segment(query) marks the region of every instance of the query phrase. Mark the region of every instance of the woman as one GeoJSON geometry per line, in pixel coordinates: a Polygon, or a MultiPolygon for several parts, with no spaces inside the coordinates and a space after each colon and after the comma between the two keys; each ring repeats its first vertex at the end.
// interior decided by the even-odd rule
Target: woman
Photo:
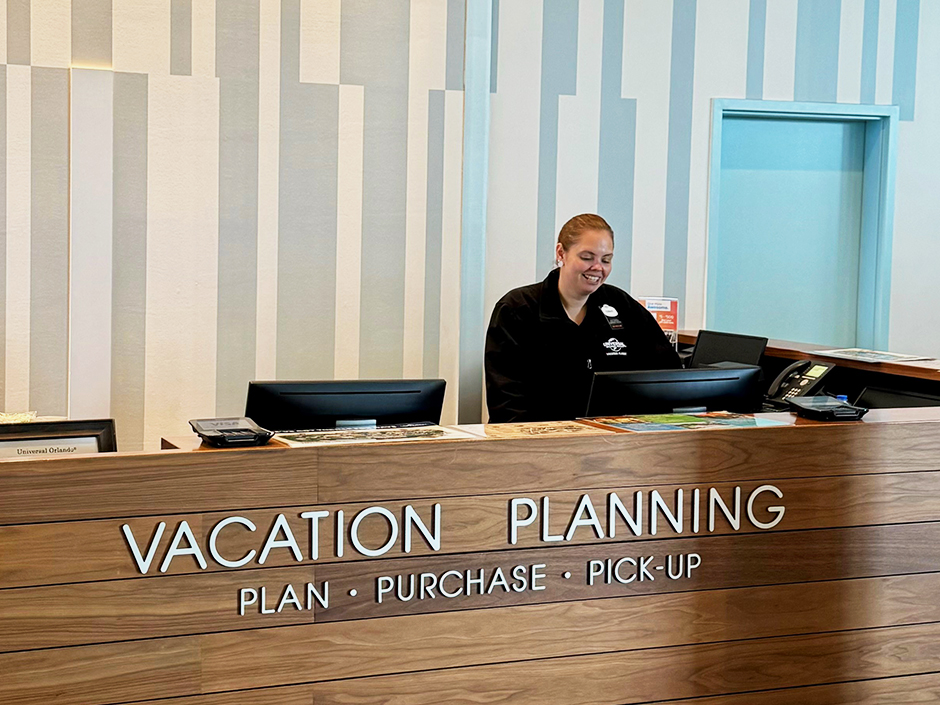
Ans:
{"type": "Polygon", "coordinates": [[[613,230],[599,215],[583,214],[570,219],[561,229],[556,246],[557,267],[542,282],[510,291],[496,304],[487,333],[485,352],[486,388],[490,422],[553,420],[571,419],[585,415],[591,379],[594,371],[681,368],[679,357],[650,313],[620,288],[604,284],[611,271],[614,245],[613,230]]]}

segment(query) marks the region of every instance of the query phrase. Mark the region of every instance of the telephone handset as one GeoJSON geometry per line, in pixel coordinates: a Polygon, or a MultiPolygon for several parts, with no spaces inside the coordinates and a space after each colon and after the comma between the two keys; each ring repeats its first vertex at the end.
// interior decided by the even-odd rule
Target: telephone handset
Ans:
{"type": "Polygon", "coordinates": [[[767,397],[773,400],[785,402],[796,396],[813,396],[821,390],[823,380],[827,373],[834,369],[835,365],[811,360],[802,360],[793,363],[783,370],[771,385],[767,393],[767,397]]]}

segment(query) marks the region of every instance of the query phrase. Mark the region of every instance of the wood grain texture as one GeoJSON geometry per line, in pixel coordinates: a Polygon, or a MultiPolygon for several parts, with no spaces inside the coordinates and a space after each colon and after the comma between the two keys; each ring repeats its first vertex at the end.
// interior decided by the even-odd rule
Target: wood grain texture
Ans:
{"type": "MultiPolygon", "coordinates": [[[[319,622],[547,602],[787,583],[794,583],[931,572],[940,564],[940,522],[783,533],[654,540],[613,547],[604,545],[574,546],[479,554],[320,565],[317,579],[329,582],[334,597],[328,610],[316,609],[319,622]],[[489,594],[480,594],[481,587],[451,599],[420,594],[421,574],[443,575],[445,571],[469,572],[476,578],[482,569],[487,587],[498,566],[508,578],[517,566],[544,565],[544,590],[519,592],[498,587],[489,594]],[[588,561],[624,558],[652,558],[648,571],[654,578],[628,580],[641,572],[628,564],[623,566],[624,584],[616,581],[587,584],[588,561]],[[690,577],[667,579],[666,557],[692,553],[701,555],[701,564],[690,577]],[[395,583],[402,576],[403,595],[411,600],[396,599],[397,588],[380,605],[375,600],[378,576],[390,576],[395,583]],[[361,594],[349,598],[348,590],[356,590],[361,594]],[[417,589],[411,592],[412,576],[417,589]]],[[[453,593],[461,581],[454,577],[446,586],[453,593]]]]}
{"type": "MultiPolygon", "coordinates": [[[[893,678],[928,673],[940,657],[940,628],[936,625],[914,626],[712,644],[528,661],[457,669],[438,670],[327,682],[271,690],[243,691],[199,697],[154,700],[158,705],[250,705],[261,702],[311,703],[318,705],[525,705],[625,705],[743,693],[735,703],[749,703],[754,691],[789,687],[773,705],[816,703],[802,698],[805,686],[872,678],[893,678]]],[[[893,692],[887,681],[876,681],[883,693],[893,692]]],[[[930,700],[900,700],[896,702],[926,702],[930,700]]],[[[937,687],[928,680],[925,687],[937,687]]],[[[910,692],[910,684],[900,686],[910,692]]]]}
{"type": "Polygon", "coordinates": [[[908,705],[940,702],[940,673],[929,673],[922,675],[850,682],[758,693],[751,693],[703,698],[692,701],[668,701],[672,703],[690,702],[696,705],[908,705]]]}
{"type": "Polygon", "coordinates": [[[342,447],[323,448],[320,452],[319,491],[322,502],[367,501],[427,497],[573,489],[587,490],[637,484],[665,484],[704,483],[889,472],[940,470],[940,426],[929,424],[856,423],[650,434],[621,434],[582,438],[506,440],[456,444],[342,447]]]}
{"type": "MultiPolygon", "coordinates": [[[[35,586],[141,577],[120,528],[126,520],[140,544],[149,543],[158,520],[167,520],[168,528],[158,545],[155,563],[161,562],[178,522],[186,520],[204,548],[212,527],[231,512],[76,522],[67,524],[35,524],[0,527],[0,588],[35,586]]],[[[896,523],[940,521],[940,471],[797,479],[775,481],[784,496],[782,500],[769,493],[760,494],[754,504],[755,515],[765,520],[771,518],[766,506],[783,503],[787,509],[783,520],[774,530],[795,530],[896,523]]],[[[517,495],[441,498],[442,542],[440,554],[480,552],[510,548],[507,533],[510,500],[517,495]]],[[[239,557],[254,549],[257,553],[277,513],[284,513],[304,553],[304,564],[313,564],[308,546],[309,521],[299,517],[305,510],[344,511],[347,522],[370,503],[299,506],[237,512],[257,525],[256,533],[235,525],[220,534],[218,546],[223,556],[239,557]]],[[[538,504],[543,496],[549,499],[551,532],[563,534],[582,492],[568,491],[527,494],[538,504]]],[[[643,491],[646,510],[650,491],[656,489],[672,504],[677,486],[619,487],[589,493],[602,516],[609,492],[616,492],[632,512],[634,491],[643,491]]],[[[355,550],[347,550],[341,560],[335,556],[335,522],[325,519],[320,522],[317,564],[364,559],[355,550]]],[[[388,525],[380,516],[362,522],[359,535],[366,546],[381,546],[388,537],[388,525]]],[[[630,542],[638,539],[621,520],[616,538],[599,540],[590,528],[581,528],[573,535],[571,544],[630,542]]],[[[411,504],[430,527],[433,504],[437,500],[395,500],[381,503],[401,520],[404,504],[411,504]]],[[[702,530],[707,534],[707,486],[684,485],[684,515],[692,516],[693,489],[701,488],[702,530]]],[[[751,491],[762,485],[760,481],[712,484],[730,505],[734,487],[741,486],[744,506],[751,491]]],[[[416,533],[411,555],[403,552],[401,538],[385,557],[435,555],[429,544],[416,533]]],[[[539,521],[519,531],[517,548],[541,546],[539,521]]],[[[272,550],[265,565],[273,567],[298,565],[288,549],[272,550]]],[[[190,558],[173,560],[168,569],[170,575],[200,572],[198,564],[190,558]]],[[[734,533],[730,525],[719,512],[714,535],[734,533]]],[[[660,519],[657,536],[676,537],[673,527],[660,519]]],[[[745,519],[741,526],[741,534],[761,531],[745,519]]],[[[649,537],[649,512],[644,510],[644,536],[649,537]]],[[[215,561],[208,561],[209,570],[223,569],[215,561]]],[[[242,570],[257,568],[257,557],[242,570]]],[[[5,599],[0,591],[0,613],[5,599]]],[[[158,574],[155,566],[148,575],[158,574]]]]}
{"type": "Polygon", "coordinates": [[[173,451],[0,462],[0,525],[47,522],[312,504],[560,490],[586,490],[647,484],[707,483],[885,472],[940,470],[940,410],[923,414],[924,422],[821,424],[769,428],[698,431],[657,434],[617,434],[570,438],[535,438],[516,440],[467,440],[300,449],[286,448],[200,452],[173,451]]]}
{"type": "MultiPolygon", "coordinates": [[[[695,537],[611,545],[606,544],[336,564],[274,568],[19,589],[0,590],[0,651],[254,628],[319,621],[331,621],[631,595],[931,572],[940,566],[940,522],[734,536],[695,537]],[[482,588],[473,588],[470,595],[444,599],[438,586],[421,596],[411,585],[420,586],[422,572],[440,576],[449,569],[459,572],[448,579],[447,589],[452,592],[466,582],[459,576],[484,570],[486,585],[499,565],[510,583],[513,566],[542,565],[544,590],[517,592],[496,586],[492,594],[478,594],[482,588]],[[587,561],[655,556],[648,570],[656,579],[606,584],[602,575],[594,586],[586,584],[587,561]],[[309,581],[323,591],[322,582],[329,582],[330,608],[310,611],[289,608],[276,615],[259,614],[261,603],[272,610],[288,584],[302,597],[309,581]],[[672,580],[653,566],[667,564],[663,556],[696,553],[703,559],[693,576],[672,580]],[[396,598],[397,589],[376,604],[377,577],[401,578],[407,602],[396,598]],[[242,588],[265,589],[265,599],[238,615],[238,590],[242,588]],[[567,570],[573,576],[568,581],[561,576],[567,570]]],[[[626,580],[638,571],[627,564],[622,572],[626,580]]]]}
{"type": "Polygon", "coordinates": [[[319,624],[282,630],[256,630],[243,634],[219,634],[202,638],[204,690],[214,691],[250,684],[255,687],[407,671],[417,662],[427,669],[565,656],[852,629],[937,621],[940,609],[930,594],[940,585],[940,577],[933,575],[796,585],[598,600],[506,608],[482,613],[469,612],[319,624]],[[338,656],[328,662],[313,655],[326,653],[338,656]]]}
{"type": "Polygon", "coordinates": [[[835,678],[878,677],[916,673],[935,665],[940,653],[940,632],[935,625],[743,642],[620,653],[479,667],[455,673],[444,671],[319,684],[312,689],[316,705],[339,705],[343,703],[401,705],[430,705],[434,703],[511,703],[515,705],[614,705],[778,687],[815,684],[835,678]]]}
{"type": "MultiPolygon", "coordinates": [[[[688,703],[692,705],[922,705],[940,701],[940,673],[929,673],[921,675],[893,677],[876,680],[857,681],[763,692],[750,692],[742,694],[679,700],[657,701],[657,703],[688,703]]],[[[231,693],[166,700],[152,701],[156,705],[313,705],[313,686],[296,686],[238,693],[231,693]]]]}
{"type": "Polygon", "coordinates": [[[939,608],[929,596],[938,586],[938,575],[805,585],[795,585],[667,596],[653,596],[512,608],[493,611],[368,620],[346,624],[313,625],[135,642],[124,653],[115,644],[0,655],[0,671],[18,673],[12,681],[0,681],[0,702],[39,702],[55,688],[62,702],[83,702],[86,690],[105,703],[167,696],[167,688],[192,694],[397,673],[413,669],[417,662],[425,669],[446,669],[504,662],[580,655],[790,635],[808,631],[867,629],[936,619],[939,608]],[[875,599],[884,607],[874,612],[869,607],[875,599]],[[192,672],[198,654],[198,680],[192,672]]]}
{"type": "Polygon", "coordinates": [[[0,525],[222,510],[245,507],[284,506],[301,502],[314,504],[318,501],[317,454],[315,449],[273,449],[264,454],[238,450],[219,453],[191,453],[171,451],[151,453],[104,454],[92,456],[0,462],[0,525]]]}
{"type": "MultiPolygon", "coordinates": [[[[144,639],[219,631],[247,629],[313,622],[316,614],[312,611],[291,609],[279,613],[261,615],[256,608],[239,615],[237,594],[240,588],[262,585],[273,579],[297,586],[316,581],[315,569],[309,566],[280,569],[274,577],[267,571],[230,572],[129,581],[124,580],[0,591],[0,652],[144,639]]],[[[277,600],[280,594],[266,596],[268,602],[277,600]]],[[[305,607],[306,593],[300,592],[300,599],[305,607]]]]}
{"type": "Polygon", "coordinates": [[[163,641],[148,640],[53,651],[18,652],[0,655],[0,701],[7,705],[51,703],[92,705],[123,702],[136,699],[135,693],[157,691],[164,697],[200,693],[200,661],[197,639],[189,637],[163,641]],[[94,659],[89,661],[77,657],[78,649],[94,648],[94,659]]]}
{"type": "MultiPolygon", "coordinates": [[[[317,567],[292,567],[7,590],[0,591],[0,651],[261,627],[317,621],[321,622],[621,596],[932,572],[940,565],[940,522],[741,536],[721,536],[645,541],[619,545],[561,546],[554,548],[321,565],[317,567]],[[448,579],[447,591],[455,592],[468,571],[475,579],[483,569],[485,585],[489,585],[496,567],[500,567],[510,584],[513,566],[542,565],[544,590],[515,591],[496,585],[491,594],[481,594],[483,587],[470,587],[470,594],[444,599],[438,586],[423,595],[410,585],[420,586],[423,572],[441,576],[446,571],[459,571],[448,579]],[[298,595],[306,595],[305,583],[329,583],[330,601],[328,610],[315,605],[312,612],[290,608],[275,616],[259,614],[261,600],[242,616],[237,613],[239,588],[265,589],[265,608],[273,609],[289,583],[298,595]],[[648,569],[654,580],[605,583],[602,575],[590,586],[586,580],[588,561],[623,558],[655,557],[648,569]],[[664,556],[699,553],[702,562],[691,577],[667,579],[664,556]],[[397,588],[378,605],[376,588],[379,575],[397,581],[400,574],[404,600],[397,598],[397,588]]],[[[624,580],[638,573],[634,566],[624,565],[624,580]]]]}
{"type": "MultiPolygon", "coordinates": [[[[299,449],[184,452],[0,462],[0,703],[102,705],[147,701],[196,705],[505,703],[515,705],[616,705],[683,700],[780,705],[785,702],[843,703],[924,702],[913,682],[934,694],[937,684],[925,675],[940,672],[940,415],[939,410],[877,414],[871,423],[652,434],[299,449]],[[443,551],[433,552],[418,538],[414,554],[403,555],[400,545],[384,556],[362,561],[349,547],[340,561],[327,550],[334,537],[323,520],[318,559],[295,562],[286,546],[274,550],[267,565],[203,572],[186,554],[174,560],[168,573],[138,574],[119,527],[126,521],[145,544],[157,522],[189,522],[200,544],[223,516],[249,516],[258,530],[226,529],[218,548],[231,559],[260,548],[277,514],[288,514],[303,553],[312,552],[304,510],[356,512],[368,505],[386,505],[399,516],[408,502],[425,518],[435,501],[443,505],[443,551]],[[513,497],[551,500],[551,530],[560,534],[584,492],[601,512],[611,488],[629,500],[634,489],[658,489],[670,505],[674,490],[718,486],[726,499],[733,484],[747,491],[766,482],[780,486],[784,499],[764,495],[756,511],[767,518],[770,501],[786,506],[786,516],[775,529],[731,532],[723,519],[715,533],[674,533],[661,515],[657,535],[632,536],[622,523],[616,541],[598,540],[586,526],[569,542],[540,542],[536,523],[522,531],[519,545],[507,546],[508,501],[513,497]],[[492,592],[445,599],[442,594],[375,598],[380,576],[433,582],[452,569],[450,589],[482,570],[488,585],[497,566],[515,583],[512,566],[523,566],[529,578],[538,564],[546,590],[517,590],[494,581],[492,592]],[[239,587],[264,588],[269,609],[285,586],[329,583],[330,607],[237,615],[239,587]],[[651,558],[643,581],[586,584],[589,560],[651,558]],[[702,559],[693,574],[666,578],[667,559],[695,553],[702,559]]],[[[387,528],[379,517],[362,525],[366,545],[383,544],[387,528]]],[[[156,548],[157,565],[170,541],[168,534],[156,548]]]]}

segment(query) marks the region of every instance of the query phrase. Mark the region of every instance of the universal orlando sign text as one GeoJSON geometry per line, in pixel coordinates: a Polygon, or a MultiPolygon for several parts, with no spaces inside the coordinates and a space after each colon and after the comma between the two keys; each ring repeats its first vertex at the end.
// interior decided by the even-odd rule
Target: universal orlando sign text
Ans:
{"type": "MultiPolygon", "coordinates": [[[[230,515],[214,524],[202,545],[185,519],[178,523],[158,565],[154,561],[168,525],[161,520],[150,533],[151,541],[142,546],[128,523],[120,527],[138,571],[145,576],[154,569],[165,574],[177,558],[192,557],[202,571],[209,569],[209,560],[223,568],[241,568],[253,563],[263,567],[273,551],[283,551],[296,562],[320,560],[320,535],[324,525],[332,532],[332,554],[342,560],[348,548],[366,558],[382,557],[400,542],[403,553],[411,553],[416,539],[424,542],[432,552],[442,551],[442,504],[432,503],[423,517],[412,504],[403,505],[400,516],[379,504],[359,510],[348,523],[344,511],[310,510],[297,515],[306,522],[306,541],[299,541],[285,514],[279,512],[258,547],[238,556],[223,555],[218,544],[224,531],[258,532],[256,524],[244,516],[230,515]],[[366,521],[384,521],[387,526],[387,538],[381,546],[366,546],[359,536],[366,521]],[[307,556],[300,547],[307,545],[307,556]]],[[[552,533],[549,527],[553,508],[548,497],[519,497],[508,500],[507,526],[510,545],[516,545],[525,532],[541,543],[584,541],[588,531],[588,540],[614,539],[624,529],[636,537],[653,536],[666,524],[677,534],[715,532],[719,522],[734,531],[740,531],[744,519],[757,530],[771,530],[782,521],[786,508],[781,504],[765,507],[758,518],[754,505],[765,492],[782,501],[783,493],[775,485],[763,484],[750,491],[744,499],[741,486],[735,486],[724,498],[717,488],[692,489],[690,507],[686,507],[684,489],[674,490],[671,503],[658,490],[633,492],[632,501],[626,501],[616,492],[608,493],[600,509],[588,494],[582,494],[573,507],[564,533],[552,533]]],[[[446,591],[436,578],[434,584],[445,598],[471,594],[471,585],[478,584],[478,594],[490,594],[496,589],[520,591],[544,589],[544,563],[530,566],[515,566],[507,577],[499,567],[486,586],[482,568],[476,581],[467,570],[467,590],[446,591]]],[[[243,615],[247,606],[258,603],[262,614],[279,612],[286,606],[311,610],[314,602],[323,608],[329,607],[329,587],[327,583],[306,585],[306,608],[292,586],[286,585],[276,608],[265,609],[264,589],[244,588],[239,591],[239,613],[243,615]]],[[[395,582],[390,575],[377,577],[375,600],[380,604],[393,590],[395,582]]],[[[688,574],[702,562],[698,554],[679,555],[688,574]]],[[[641,570],[620,583],[653,576],[633,558],[622,558],[641,570]]],[[[599,574],[596,566],[588,565],[588,584],[599,574]]],[[[672,557],[667,558],[672,573],[672,557]]],[[[609,580],[612,568],[606,567],[609,580]]]]}

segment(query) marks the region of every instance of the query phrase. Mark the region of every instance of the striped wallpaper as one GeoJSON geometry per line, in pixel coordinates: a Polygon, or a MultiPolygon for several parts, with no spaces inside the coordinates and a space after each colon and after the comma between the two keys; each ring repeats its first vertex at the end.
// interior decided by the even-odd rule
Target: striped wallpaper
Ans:
{"type": "Polygon", "coordinates": [[[155,448],[161,436],[188,434],[188,418],[242,414],[247,380],[441,376],[449,380],[444,422],[460,420],[471,420],[480,407],[482,328],[493,303],[507,290],[545,276],[557,227],[575,212],[600,211],[618,232],[613,282],[638,294],[679,296],[687,326],[702,323],[710,100],[715,97],[889,103],[902,106],[891,327],[893,347],[940,354],[940,333],[924,333],[925,303],[940,311],[940,296],[917,281],[929,273],[922,253],[940,254],[933,234],[940,215],[934,194],[940,187],[940,59],[940,2],[927,0],[64,0],[0,0],[0,398],[6,410],[116,419],[121,449],[155,448]]]}

